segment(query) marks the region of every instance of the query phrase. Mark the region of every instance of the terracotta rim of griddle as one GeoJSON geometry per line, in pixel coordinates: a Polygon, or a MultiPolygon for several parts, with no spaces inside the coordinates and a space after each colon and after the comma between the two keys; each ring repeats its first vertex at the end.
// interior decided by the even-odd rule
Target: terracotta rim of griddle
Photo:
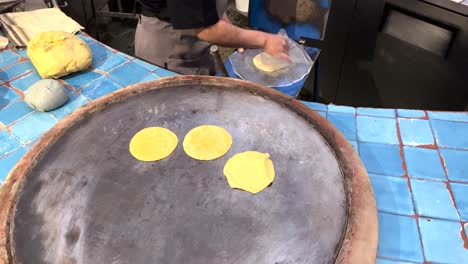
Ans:
{"type": "Polygon", "coordinates": [[[54,143],[57,139],[76,123],[94,113],[103,110],[109,105],[123,100],[128,97],[155,89],[193,85],[221,86],[230,89],[240,89],[263,96],[288,107],[308,121],[320,132],[332,149],[338,160],[344,177],[347,190],[348,216],[346,229],[339,252],[335,260],[335,264],[358,264],[375,263],[378,237],[378,226],[375,199],[368,175],[358,155],[352,146],[338,130],[324,118],[297,100],[275,90],[253,83],[236,79],[202,76],[178,76],[134,85],[109,94],[82,107],[60,121],[51,129],[23,156],[9,175],[0,190],[0,263],[14,264],[14,246],[10,245],[13,230],[15,206],[21,192],[25,177],[37,164],[40,159],[54,143]]]}

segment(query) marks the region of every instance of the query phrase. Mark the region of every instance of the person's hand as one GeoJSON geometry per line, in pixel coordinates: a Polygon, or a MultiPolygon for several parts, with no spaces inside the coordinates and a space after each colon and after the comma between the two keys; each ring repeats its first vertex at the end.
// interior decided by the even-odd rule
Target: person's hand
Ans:
{"type": "Polygon", "coordinates": [[[275,57],[287,60],[289,60],[289,48],[287,39],[285,37],[278,35],[268,34],[265,40],[264,47],[264,51],[269,54],[275,57]]]}

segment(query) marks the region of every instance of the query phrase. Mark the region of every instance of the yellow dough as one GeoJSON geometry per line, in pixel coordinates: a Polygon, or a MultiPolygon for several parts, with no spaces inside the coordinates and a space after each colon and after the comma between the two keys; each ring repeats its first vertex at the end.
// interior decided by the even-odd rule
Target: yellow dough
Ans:
{"type": "Polygon", "coordinates": [[[69,74],[75,72],[87,69],[92,64],[92,53],[88,45],[83,40],[76,36],[69,33],[58,31],[51,31],[38,34],[32,38],[28,45],[27,53],[33,64],[42,78],[58,78],[69,74]]]}
{"type": "Polygon", "coordinates": [[[273,72],[285,68],[289,66],[289,62],[286,60],[274,57],[264,52],[257,55],[253,58],[253,62],[256,67],[261,70],[267,72],[273,72]]]}
{"type": "Polygon", "coordinates": [[[218,158],[222,156],[227,153],[230,148],[232,144],[232,138],[230,134],[224,129],[220,127],[211,125],[204,125],[195,128],[190,131],[186,135],[183,143],[183,147],[186,153],[191,157],[198,160],[213,160],[218,158]]]}
{"type": "Polygon", "coordinates": [[[136,133],[130,142],[129,149],[131,154],[137,159],[141,161],[155,161],[163,159],[169,156],[175,149],[178,143],[178,139],[176,135],[171,131],[165,128],[159,127],[148,127],[150,128],[145,128],[136,133]]]}
{"type": "Polygon", "coordinates": [[[235,155],[229,159],[224,168],[224,174],[226,177],[231,188],[241,189],[249,192],[255,194],[261,191],[273,182],[275,175],[273,162],[269,158],[269,154],[252,151],[249,151],[241,153],[235,155]]]}

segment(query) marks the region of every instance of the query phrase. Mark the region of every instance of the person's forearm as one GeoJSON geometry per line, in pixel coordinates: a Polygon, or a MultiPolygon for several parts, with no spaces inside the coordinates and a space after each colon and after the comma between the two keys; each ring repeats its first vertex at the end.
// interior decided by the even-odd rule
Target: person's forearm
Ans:
{"type": "Polygon", "coordinates": [[[220,20],[217,24],[200,30],[197,36],[202,40],[206,41],[210,43],[219,45],[227,47],[238,48],[263,48],[267,37],[267,33],[251,30],[242,29],[223,20],[220,20]]]}
{"type": "Polygon", "coordinates": [[[232,22],[229,18],[226,13],[224,13],[222,19],[223,20],[229,23],[230,24],[232,24],[232,22]]]}
{"type": "Polygon", "coordinates": [[[239,48],[250,48],[254,49],[257,48],[262,49],[267,53],[273,56],[284,59],[289,59],[289,54],[288,39],[282,36],[266,33],[259,31],[242,29],[229,23],[222,19],[215,24],[215,25],[205,28],[199,30],[197,36],[199,39],[215,44],[226,47],[239,48]]]}

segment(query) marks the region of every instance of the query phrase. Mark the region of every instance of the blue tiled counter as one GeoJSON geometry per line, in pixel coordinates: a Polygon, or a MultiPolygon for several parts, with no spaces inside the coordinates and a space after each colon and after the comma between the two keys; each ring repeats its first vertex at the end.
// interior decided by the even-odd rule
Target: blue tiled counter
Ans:
{"type": "MultiPolygon", "coordinates": [[[[306,104],[333,123],[351,143],[359,154],[369,174],[374,190],[378,208],[379,228],[378,264],[423,263],[468,263],[468,157],[468,113],[457,112],[437,112],[417,110],[356,108],[305,102],[306,104]]],[[[48,130],[69,113],[95,99],[128,85],[174,75],[170,72],[113,50],[85,36],[80,35],[90,46],[93,52],[93,63],[91,69],[62,79],[71,99],[63,107],[48,113],[33,111],[23,101],[24,91],[40,78],[24,52],[10,48],[0,52],[0,180],[4,181],[9,172],[26,151],[48,130]]]]}

